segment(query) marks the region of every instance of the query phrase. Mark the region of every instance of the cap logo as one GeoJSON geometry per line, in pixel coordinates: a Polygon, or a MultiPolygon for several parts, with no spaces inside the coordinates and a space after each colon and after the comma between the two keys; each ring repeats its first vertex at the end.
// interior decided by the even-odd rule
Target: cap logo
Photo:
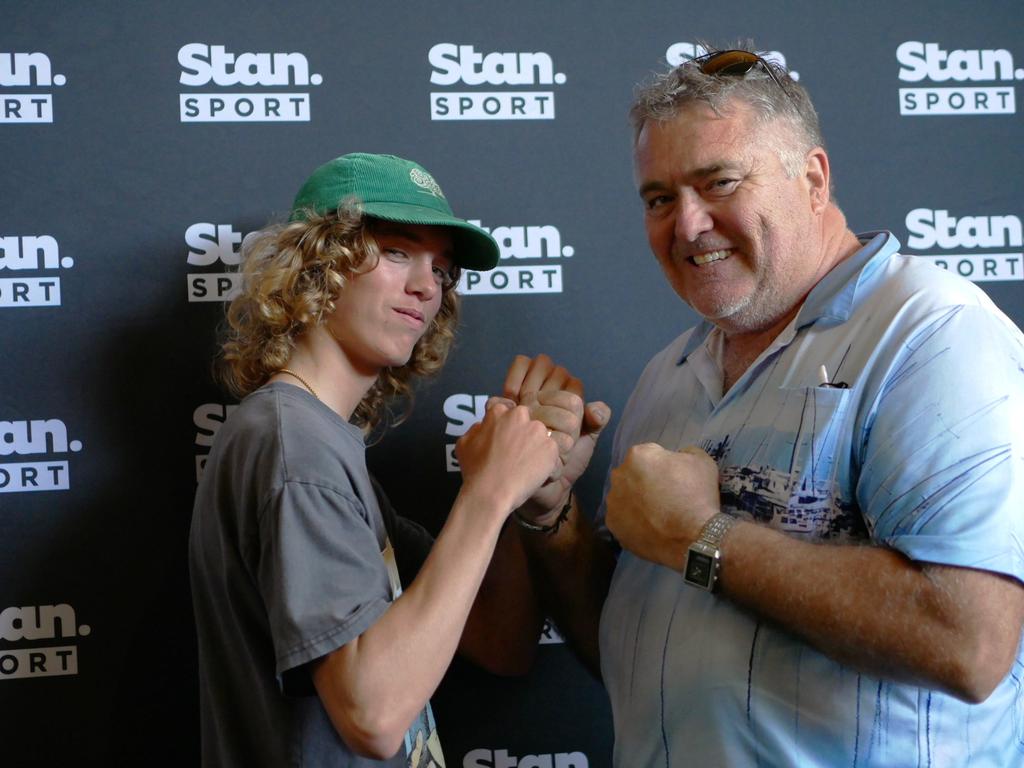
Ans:
{"type": "Polygon", "coordinates": [[[417,168],[410,169],[410,180],[424,191],[440,199],[445,199],[442,191],[440,187],[431,175],[417,168]]]}

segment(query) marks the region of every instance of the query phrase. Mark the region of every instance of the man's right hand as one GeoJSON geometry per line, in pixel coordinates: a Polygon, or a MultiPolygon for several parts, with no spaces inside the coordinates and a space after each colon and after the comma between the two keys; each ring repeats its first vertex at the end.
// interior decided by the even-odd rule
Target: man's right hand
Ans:
{"type": "Polygon", "coordinates": [[[609,488],[606,498],[606,526],[623,548],[644,559],[682,571],[687,549],[696,539],[704,523],[720,511],[719,473],[716,462],[700,448],[690,446],[677,451],[670,451],[655,443],[633,445],[626,454],[622,464],[611,471],[609,488]]]}

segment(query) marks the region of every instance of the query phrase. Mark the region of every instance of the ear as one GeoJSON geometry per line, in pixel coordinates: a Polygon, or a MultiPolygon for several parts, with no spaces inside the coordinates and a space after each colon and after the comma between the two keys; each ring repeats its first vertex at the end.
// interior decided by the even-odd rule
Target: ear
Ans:
{"type": "Polygon", "coordinates": [[[825,210],[830,201],[830,168],[827,154],[823,147],[816,147],[808,152],[805,160],[804,177],[806,181],[813,214],[820,214],[825,210]]]}

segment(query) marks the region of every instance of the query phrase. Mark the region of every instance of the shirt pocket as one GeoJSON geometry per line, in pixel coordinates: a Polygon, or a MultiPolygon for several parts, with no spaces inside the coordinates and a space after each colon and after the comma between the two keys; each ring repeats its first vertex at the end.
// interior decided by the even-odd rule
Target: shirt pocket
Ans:
{"type": "Polygon", "coordinates": [[[767,524],[778,530],[812,539],[866,537],[866,529],[852,496],[846,475],[849,467],[852,421],[849,417],[854,392],[849,388],[817,387],[780,388],[774,393],[775,403],[762,392],[756,409],[745,418],[744,423],[723,440],[719,458],[722,504],[724,510],[767,524]]]}

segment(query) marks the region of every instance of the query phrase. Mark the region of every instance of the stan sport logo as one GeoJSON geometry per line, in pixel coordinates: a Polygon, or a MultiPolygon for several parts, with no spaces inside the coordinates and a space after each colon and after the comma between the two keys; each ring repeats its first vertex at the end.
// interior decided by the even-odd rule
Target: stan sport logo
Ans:
{"type": "Polygon", "coordinates": [[[0,99],[2,106],[0,113],[0,123],[52,123],[54,118],[52,94],[41,91],[66,85],[67,79],[64,74],[54,74],[50,58],[43,52],[0,52],[0,99]]]}
{"type": "Polygon", "coordinates": [[[976,282],[1011,281],[1024,280],[1024,255],[1021,250],[1024,239],[1021,219],[1014,215],[953,215],[946,209],[917,208],[908,213],[905,220],[908,233],[907,246],[937,265],[976,282]]]}
{"type": "Polygon", "coordinates": [[[460,472],[460,467],[454,452],[456,440],[463,435],[475,424],[482,420],[486,412],[486,406],[489,396],[457,393],[447,397],[443,404],[443,410],[446,420],[445,435],[453,440],[445,443],[445,463],[447,472],[460,472]]]}
{"type": "Polygon", "coordinates": [[[59,419],[23,420],[0,421],[0,493],[11,493],[66,490],[70,489],[69,462],[64,459],[43,457],[53,457],[80,452],[84,446],[80,440],[69,440],[67,426],[59,419]],[[29,461],[8,461],[12,457],[31,457],[29,461]]]}
{"type": "Polygon", "coordinates": [[[195,456],[196,483],[200,482],[208,456],[209,450],[213,445],[214,439],[219,429],[230,415],[238,406],[237,404],[205,403],[196,407],[193,413],[193,422],[195,429],[194,445],[206,450],[195,456]]]}
{"type": "Polygon", "coordinates": [[[74,266],[74,259],[69,256],[61,256],[58,242],[54,237],[47,235],[20,236],[14,235],[0,235],[0,309],[47,306],[59,306],[61,302],[61,280],[56,271],[62,269],[69,269],[74,266]]]}
{"type": "Polygon", "coordinates": [[[181,68],[179,83],[190,88],[202,88],[207,90],[182,92],[179,96],[180,122],[310,122],[310,95],[306,88],[322,84],[324,78],[318,73],[311,74],[308,59],[302,53],[260,52],[232,53],[223,45],[210,45],[203,43],[188,43],[178,50],[178,62],[181,68]]]}
{"type": "Polygon", "coordinates": [[[563,245],[562,237],[558,228],[552,225],[536,226],[499,226],[492,229],[483,226],[480,220],[470,220],[474,224],[489,232],[499,245],[500,264],[492,270],[485,272],[464,270],[458,290],[463,295],[550,293],[561,293],[563,289],[563,273],[561,261],[574,256],[576,250],[570,245],[563,245]]]}
{"type": "Polygon", "coordinates": [[[39,645],[40,641],[62,641],[66,643],[69,639],[88,636],[92,628],[86,624],[78,624],[74,608],[68,604],[8,607],[0,610],[0,680],[53,676],[78,675],[77,645],[39,645]]]}
{"type": "Polygon", "coordinates": [[[185,241],[188,248],[186,260],[189,267],[215,269],[219,267],[221,271],[196,271],[187,273],[187,296],[189,302],[204,302],[229,301],[237,294],[240,276],[236,271],[224,271],[225,268],[237,267],[240,261],[239,248],[244,236],[230,224],[219,224],[201,222],[190,225],[185,232],[185,241]]]}
{"type": "Polygon", "coordinates": [[[1012,53],[1005,49],[961,49],[947,50],[935,42],[905,41],[896,48],[900,81],[916,85],[899,89],[900,115],[925,116],[1015,114],[1015,82],[1024,79],[1024,69],[1016,68],[1012,53]]]}
{"type": "Polygon", "coordinates": [[[478,52],[474,45],[459,45],[452,43],[438,43],[429,50],[428,59],[432,69],[430,80],[431,85],[453,89],[430,92],[431,120],[531,120],[555,118],[555,94],[552,86],[566,84],[567,78],[563,72],[557,72],[551,55],[544,52],[478,52]]]}

